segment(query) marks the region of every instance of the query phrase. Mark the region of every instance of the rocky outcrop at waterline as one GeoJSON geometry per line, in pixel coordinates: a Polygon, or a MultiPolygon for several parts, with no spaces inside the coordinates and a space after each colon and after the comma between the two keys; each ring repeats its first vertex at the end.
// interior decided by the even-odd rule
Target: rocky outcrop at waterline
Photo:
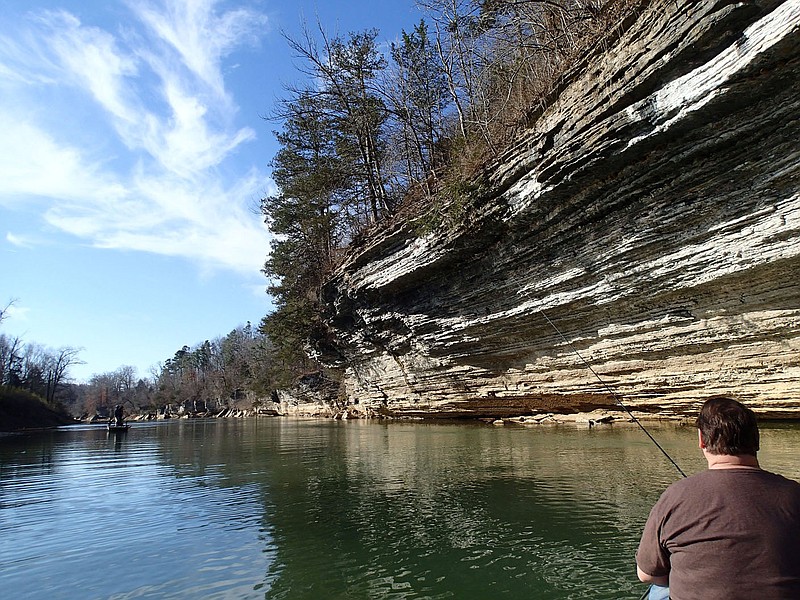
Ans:
{"type": "Polygon", "coordinates": [[[747,2],[659,0],[641,3],[638,13],[562,82],[560,92],[527,132],[486,174],[470,193],[466,220],[441,219],[435,228],[408,221],[376,234],[354,251],[325,287],[328,336],[317,345],[321,361],[344,370],[343,401],[362,411],[394,415],[507,416],[547,412],[585,411],[612,406],[615,400],[587,365],[631,406],[647,411],[692,412],[703,398],[716,393],[733,394],[771,416],[800,416],[800,84],[800,1],[747,2]]]}

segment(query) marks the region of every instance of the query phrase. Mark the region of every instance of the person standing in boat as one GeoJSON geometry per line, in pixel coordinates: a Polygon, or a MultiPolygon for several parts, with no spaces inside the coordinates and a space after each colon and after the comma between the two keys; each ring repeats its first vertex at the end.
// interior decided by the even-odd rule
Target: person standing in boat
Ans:
{"type": "Polygon", "coordinates": [[[756,417],[753,411],[730,397],[712,397],[703,404],[697,420],[699,446],[708,462],[708,469],[670,485],[651,510],[636,554],[637,574],[642,582],[652,584],[650,598],[669,598],[673,600],[714,599],[781,600],[800,599],[800,483],[761,469],[757,458],[759,435],[756,417]]]}
{"type": "Polygon", "coordinates": [[[114,411],[115,425],[121,427],[124,423],[124,412],[122,404],[117,404],[114,411]]]}

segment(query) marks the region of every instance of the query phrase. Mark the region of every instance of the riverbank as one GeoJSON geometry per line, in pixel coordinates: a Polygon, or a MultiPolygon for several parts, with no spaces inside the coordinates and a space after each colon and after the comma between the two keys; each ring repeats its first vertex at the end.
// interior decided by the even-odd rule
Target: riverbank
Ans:
{"type": "MultiPolygon", "coordinates": [[[[700,404],[688,404],[677,409],[642,410],[637,407],[628,407],[629,411],[617,407],[601,406],[596,408],[584,402],[577,411],[554,405],[547,410],[514,413],[499,411],[495,414],[472,415],[455,411],[440,412],[419,410],[412,413],[396,413],[353,404],[343,406],[326,402],[308,402],[284,401],[263,404],[257,408],[239,406],[229,407],[214,411],[128,415],[126,419],[130,421],[146,421],[170,419],[281,417],[305,419],[359,420],[414,421],[470,421],[498,425],[524,426],[573,425],[580,427],[633,424],[639,422],[665,422],[693,425],[700,404]]],[[[761,407],[753,406],[760,421],[800,421],[800,407],[783,406],[778,410],[765,410],[761,407]]],[[[84,421],[93,422],[107,420],[98,416],[84,421]]]]}
{"type": "Polygon", "coordinates": [[[64,413],[58,411],[47,405],[38,397],[23,390],[0,387],[0,432],[10,432],[24,430],[48,428],[77,423],[77,421],[64,413]]]}
{"type": "MultiPolygon", "coordinates": [[[[663,412],[654,414],[640,411],[627,412],[620,410],[598,410],[564,413],[550,412],[531,415],[471,418],[465,417],[454,418],[450,415],[416,415],[412,416],[384,414],[371,410],[360,410],[354,406],[340,408],[324,405],[309,404],[289,407],[277,405],[272,408],[226,408],[222,410],[191,413],[160,414],[148,413],[126,415],[125,419],[129,422],[141,422],[188,419],[214,419],[268,417],[282,417],[298,419],[361,420],[409,421],[466,421],[481,422],[493,425],[517,425],[521,426],[572,425],[590,427],[602,425],[631,423],[635,425],[635,420],[649,422],[693,423],[693,418],[682,415],[663,412]]],[[[99,415],[95,415],[79,421],[86,423],[105,423],[109,418],[99,415]]]]}
{"type": "MultiPolygon", "coordinates": [[[[227,407],[218,411],[126,414],[125,419],[129,422],[143,422],[186,419],[239,419],[259,417],[285,417],[297,419],[416,421],[473,421],[495,426],[527,426],[570,425],[580,428],[591,428],[601,426],[615,426],[636,425],[636,421],[647,423],[663,422],[694,426],[694,411],[688,411],[684,414],[664,410],[655,412],[597,409],[573,412],[546,412],[509,416],[455,417],[451,414],[418,413],[413,415],[390,414],[352,405],[344,407],[314,403],[274,403],[259,408],[227,407]]],[[[8,405],[0,405],[0,431],[6,432],[42,429],[80,423],[105,423],[109,420],[107,416],[97,414],[79,419],[73,419],[42,406],[28,407],[15,413],[8,410],[8,405]]],[[[800,421],[800,412],[785,410],[778,413],[758,412],[759,421],[800,421]]]]}

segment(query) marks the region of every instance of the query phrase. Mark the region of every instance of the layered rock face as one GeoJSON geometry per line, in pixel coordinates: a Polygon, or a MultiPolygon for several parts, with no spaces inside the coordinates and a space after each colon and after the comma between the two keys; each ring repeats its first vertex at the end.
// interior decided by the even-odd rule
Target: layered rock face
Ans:
{"type": "Polygon", "coordinates": [[[643,3],[634,18],[566,80],[559,94],[522,139],[488,170],[485,183],[473,193],[466,220],[421,234],[419,224],[407,223],[377,234],[352,254],[327,285],[329,339],[319,348],[322,360],[345,369],[345,393],[350,404],[398,415],[503,416],[615,406],[617,394],[628,407],[654,412],[693,413],[704,398],[717,393],[732,394],[770,416],[800,416],[800,17],[800,1],[749,2],[656,0],[643,3]]]}

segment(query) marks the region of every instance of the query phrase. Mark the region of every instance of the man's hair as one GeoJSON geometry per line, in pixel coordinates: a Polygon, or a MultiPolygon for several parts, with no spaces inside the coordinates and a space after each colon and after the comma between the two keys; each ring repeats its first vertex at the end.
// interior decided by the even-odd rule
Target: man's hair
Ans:
{"type": "Polygon", "coordinates": [[[702,439],[707,451],[716,455],[749,455],[756,456],[759,446],[759,434],[756,416],[753,411],[734,399],[723,396],[716,396],[708,399],[703,405],[697,419],[697,426],[700,431],[702,439]]]}

